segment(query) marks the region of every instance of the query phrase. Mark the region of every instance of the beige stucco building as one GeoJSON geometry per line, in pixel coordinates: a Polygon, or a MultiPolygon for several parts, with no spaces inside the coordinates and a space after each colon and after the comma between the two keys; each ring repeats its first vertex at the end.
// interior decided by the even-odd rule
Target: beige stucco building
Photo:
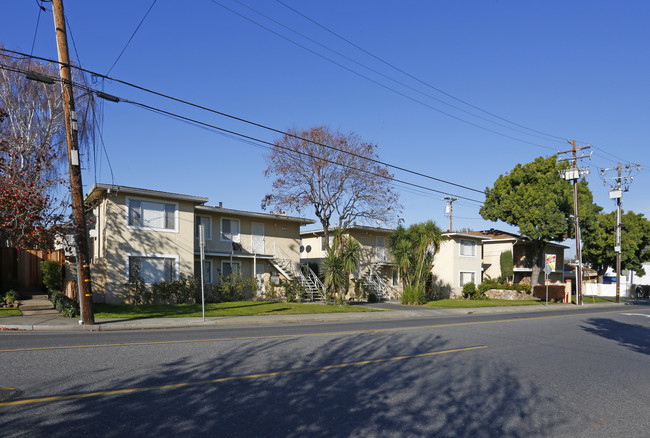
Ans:
{"type": "Polygon", "coordinates": [[[121,303],[129,300],[126,285],[135,265],[146,284],[178,278],[181,274],[187,276],[200,275],[200,224],[205,228],[204,274],[207,284],[231,275],[257,278],[262,286],[282,278],[290,280],[299,272],[300,254],[300,227],[315,221],[302,218],[229,209],[218,206],[206,206],[208,198],[115,185],[95,184],[85,198],[86,206],[93,208],[94,226],[90,233],[92,248],[91,275],[95,302],[121,303]]]}
{"type": "MultiPolygon", "coordinates": [[[[352,275],[354,280],[362,280],[369,292],[373,292],[386,299],[398,299],[402,292],[402,286],[397,267],[394,263],[388,249],[388,238],[392,230],[391,229],[358,225],[354,225],[347,229],[347,233],[361,244],[362,254],[358,271],[352,275]]],[[[301,250],[301,263],[316,263],[319,267],[327,254],[323,229],[301,232],[302,243],[301,250]]],[[[331,247],[332,239],[331,232],[329,236],[331,247]]],[[[352,285],[349,296],[352,294],[352,285]]]]}
{"type": "Polygon", "coordinates": [[[464,284],[472,282],[478,285],[482,281],[483,261],[483,242],[489,239],[488,237],[474,235],[467,233],[446,232],[442,234],[446,239],[442,241],[439,250],[434,257],[432,272],[440,281],[451,287],[452,297],[457,297],[462,296],[462,288],[464,284]]]}

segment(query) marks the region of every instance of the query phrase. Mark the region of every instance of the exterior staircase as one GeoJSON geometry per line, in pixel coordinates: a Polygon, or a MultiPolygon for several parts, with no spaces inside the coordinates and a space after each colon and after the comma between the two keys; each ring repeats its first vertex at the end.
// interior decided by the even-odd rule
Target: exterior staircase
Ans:
{"type": "Polygon", "coordinates": [[[381,274],[381,268],[384,264],[383,262],[379,262],[371,265],[364,278],[364,281],[369,292],[371,292],[375,294],[379,300],[385,299],[389,298],[389,288],[381,274]]]}
{"type": "Polygon", "coordinates": [[[297,279],[304,289],[303,300],[306,301],[324,301],[326,296],[326,290],[324,285],[315,273],[310,269],[308,265],[301,265],[288,259],[281,259],[275,258],[270,261],[278,271],[286,278],[290,280],[297,279]]]}

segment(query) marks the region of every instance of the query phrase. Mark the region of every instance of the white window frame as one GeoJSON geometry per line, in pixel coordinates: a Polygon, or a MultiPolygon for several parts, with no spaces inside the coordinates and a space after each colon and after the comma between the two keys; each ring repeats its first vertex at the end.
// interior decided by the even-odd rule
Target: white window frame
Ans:
{"type": "Polygon", "coordinates": [[[241,224],[240,219],[236,218],[222,217],[220,220],[220,240],[224,242],[228,242],[241,243],[241,224]],[[237,222],[238,231],[236,235],[233,234],[232,239],[224,237],[223,224],[225,220],[233,222],[237,222]]]}
{"type": "Polygon", "coordinates": [[[459,242],[459,256],[461,257],[476,258],[478,253],[478,244],[476,241],[468,239],[460,239],[459,242]],[[470,244],[470,245],[472,249],[472,254],[463,254],[463,250],[464,244],[470,244]]]}
{"type": "MultiPolygon", "coordinates": [[[[241,278],[242,273],[242,269],[241,262],[239,261],[233,261],[232,263],[228,260],[222,260],[221,263],[221,272],[220,270],[221,277],[226,277],[226,275],[224,275],[224,265],[229,265],[233,266],[234,265],[238,266],[237,270],[238,278],[241,278]]],[[[232,267],[231,270],[232,272],[232,267]]]]}
{"type": "Polygon", "coordinates": [[[212,240],[212,219],[210,216],[202,215],[195,215],[195,239],[199,239],[199,225],[204,223],[205,227],[205,241],[212,240]],[[204,222],[205,219],[208,222],[204,222]]]}
{"type": "MultiPolygon", "coordinates": [[[[174,264],[173,281],[179,278],[180,261],[180,257],[178,255],[170,254],[157,254],[135,253],[127,253],[125,257],[125,265],[126,269],[125,274],[127,284],[130,280],[130,257],[155,258],[170,259],[174,259],[174,264]]],[[[152,284],[154,283],[149,283],[145,282],[145,284],[152,284]]]]}
{"type": "MultiPolygon", "coordinates": [[[[213,269],[213,261],[211,260],[204,260],[204,271],[206,267],[208,267],[209,275],[208,274],[209,279],[204,276],[204,283],[208,284],[212,284],[214,276],[213,269]]],[[[201,261],[199,257],[198,259],[195,259],[195,267],[194,274],[197,280],[200,281],[200,272],[199,273],[197,277],[197,271],[196,266],[198,263],[199,267],[199,272],[200,271],[200,265],[201,261]]]]}
{"type": "Polygon", "coordinates": [[[477,275],[476,271],[459,271],[459,283],[458,281],[459,287],[463,287],[465,283],[466,284],[470,282],[464,283],[462,282],[463,278],[463,274],[472,274],[473,278],[474,279],[470,281],[472,282],[476,285],[477,283],[476,278],[477,280],[477,275]]]}
{"type": "Polygon", "coordinates": [[[159,200],[154,200],[146,198],[134,197],[126,197],[125,213],[126,225],[128,229],[154,231],[158,232],[179,233],[179,204],[176,202],[167,202],[159,200]],[[164,228],[152,227],[144,225],[133,225],[129,224],[130,205],[131,201],[136,201],[166,205],[174,205],[174,228],[164,228]]]}

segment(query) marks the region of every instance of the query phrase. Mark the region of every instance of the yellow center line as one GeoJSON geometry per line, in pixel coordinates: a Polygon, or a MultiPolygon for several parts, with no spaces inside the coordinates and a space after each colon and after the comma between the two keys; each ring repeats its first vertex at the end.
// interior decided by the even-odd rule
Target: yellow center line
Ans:
{"type": "Polygon", "coordinates": [[[0,402],[0,407],[21,405],[50,402],[96,397],[136,393],[140,392],[160,390],[175,389],[219,383],[240,380],[247,380],[296,374],[358,366],[410,359],[428,357],[438,355],[460,352],[482,349],[488,347],[485,345],[430,352],[418,354],[399,356],[323,366],[281,371],[245,375],[219,378],[210,380],[163,385],[159,386],[101,391],[77,394],[34,398],[18,400],[6,402],[0,402]]]}
{"type": "Polygon", "coordinates": [[[238,337],[231,337],[204,339],[137,342],[102,344],[95,344],[71,346],[58,346],[26,348],[6,349],[0,349],[0,353],[51,350],[74,349],[115,347],[171,344],[216,342],[229,341],[254,340],[289,338],[316,337],[321,336],[334,336],[358,334],[401,331],[413,330],[477,325],[503,323],[546,319],[555,318],[563,318],[573,316],[578,316],[613,313],[622,313],[622,310],[608,311],[573,314],[517,318],[508,320],[480,321],[425,325],[409,327],[401,327],[377,329],[356,330],[332,332],[301,334],[268,335],[260,336],[238,337]]]}

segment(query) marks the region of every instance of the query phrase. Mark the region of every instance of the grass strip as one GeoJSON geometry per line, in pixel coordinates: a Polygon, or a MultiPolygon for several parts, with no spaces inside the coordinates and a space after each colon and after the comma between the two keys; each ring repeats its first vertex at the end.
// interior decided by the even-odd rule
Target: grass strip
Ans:
{"type": "MultiPolygon", "coordinates": [[[[236,302],[216,303],[206,303],[205,310],[206,317],[248,316],[271,315],[312,314],[332,313],[365,312],[374,310],[359,306],[315,304],[311,303],[298,303],[255,301],[240,301],[236,302]]],[[[157,318],[202,317],[202,304],[158,305],[126,305],[94,304],[94,313],[96,318],[127,318],[132,319],[157,318]]]]}

